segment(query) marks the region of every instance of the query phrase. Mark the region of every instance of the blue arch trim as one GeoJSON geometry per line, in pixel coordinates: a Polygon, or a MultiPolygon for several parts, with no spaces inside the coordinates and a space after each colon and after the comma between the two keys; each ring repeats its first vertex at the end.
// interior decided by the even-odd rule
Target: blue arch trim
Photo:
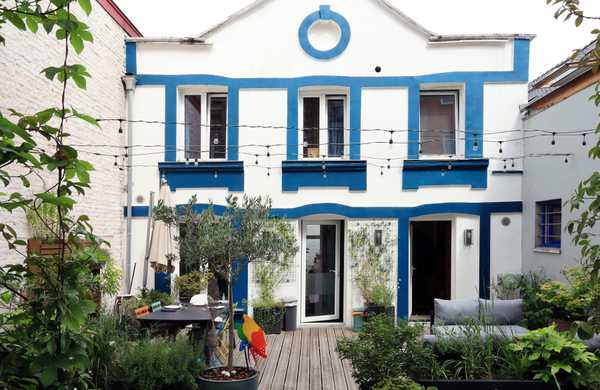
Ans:
{"type": "Polygon", "coordinates": [[[342,15],[331,10],[329,5],[321,5],[319,11],[312,13],[306,17],[300,25],[298,34],[300,45],[307,54],[314,58],[322,60],[328,60],[336,57],[343,53],[349,44],[351,36],[351,31],[349,23],[342,15]],[[341,32],[340,40],[334,48],[325,51],[316,49],[309,41],[308,33],[311,26],[319,20],[332,20],[337,24],[341,32]]]}
{"type": "MultiPolygon", "coordinates": [[[[472,215],[480,217],[479,291],[482,298],[489,298],[490,276],[490,238],[491,232],[490,223],[491,213],[505,213],[522,212],[522,201],[509,202],[465,203],[449,203],[429,204],[412,207],[354,207],[333,203],[311,204],[293,208],[276,208],[272,210],[272,214],[280,217],[293,219],[320,214],[332,214],[350,218],[398,218],[398,254],[397,315],[401,318],[407,318],[409,314],[409,224],[411,219],[422,216],[436,214],[461,214],[472,215]]],[[[247,291],[247,267],[242,267],[239,281],[246,280],[246,286],[239,287],[240,292],[235,299],[243,299],[243,291],[247,291]]],[[[134,216],[148,215],[148,208],[143,206],[135,206],[132,212],[134,216]]],[[[194,207],[198,213],[208,208],[208,204],[199,204],[194,207]]],[[[221,214],[224,210],[224,206],[214,205],[214,211],[221,214]]]]}

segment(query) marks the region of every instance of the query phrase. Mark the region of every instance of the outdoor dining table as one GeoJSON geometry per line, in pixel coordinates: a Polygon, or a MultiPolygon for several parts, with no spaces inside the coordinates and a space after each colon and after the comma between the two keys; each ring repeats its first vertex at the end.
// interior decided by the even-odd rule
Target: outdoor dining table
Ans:
{"type": "MultiPolygon", "coordinates": [[[[191,335],[194,342],[205,341],[209,331],[212,327],[215,318],[224,312],[224,306],[213,307],[205,306],[183,306],[181,310],[172,311],[160,310],[137,318],[145,327],[165,329],[172,338],[176,337],[177,332],[189,325],[193,325],[191,335]]],[[[210,355],[207,348],[205,348],[205,359],[210,362],[210,355]]]]}

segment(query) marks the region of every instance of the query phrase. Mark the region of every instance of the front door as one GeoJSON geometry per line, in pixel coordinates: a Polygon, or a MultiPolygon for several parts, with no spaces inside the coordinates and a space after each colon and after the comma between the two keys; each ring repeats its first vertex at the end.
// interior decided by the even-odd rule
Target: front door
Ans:
{"type": "Polygon", "coordinates": [[[334,321],[339,319],[340,273],[340,239],[341,229],[339,221],[322,221],[316,222],[308,221],[303,224],[303,253],[302,266],[303,272],[302,295],[302,322],[334,321]]]}

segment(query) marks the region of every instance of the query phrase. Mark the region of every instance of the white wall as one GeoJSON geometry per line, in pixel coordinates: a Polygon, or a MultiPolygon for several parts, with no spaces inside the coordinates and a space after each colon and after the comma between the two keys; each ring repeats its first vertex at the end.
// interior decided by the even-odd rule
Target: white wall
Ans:
{"type": "Polygon", "coordinates": [[[519,212],[502,214],[492,214],[490,222],[490,233],[491,237],[490,250],[490,267],[491,282],[496,283],[498,275],[512,273],[522,273],[522,247],[521,243],[522,227],[522,216],[519,212]],[[510,223],[507,227],[502,224],[503,218],[510,218],[510,223]]]}
{"type": "MultiPolygon", "coordinates": [[[[40,73],[45,67],[61,64],[63,60],[64,41],[56,41],[53,33],[49,38],[42,29],[36,33],[19,31],[9,23],[2,25],[2,34],[7,43],[1,48],[0,63],[0,110],[3,115],[8,115],[7,107],[27,114],[31,114],[46,108],[59,106],[61,99],[61,85],[57,81],[51,82],[40,73]]],[[[124,69],[124,41],[126,34],[98,3],[94,2],[91,17],[78,13],[78,17],[89,26],[94,38],[94,44],[86,42],[85,49],[80,56],[71,51],[69,63],[83,63],[92,77],[87,80],[87,90],[81,90],[69,83],[66,96],[68,106],[72,106],[82,113],[101,118],[123,118],[126,112],[123,86],[121,80],[124,69]]],[[[92,163],[95,169],[91,174],[91,188],[87,190],[84,198],[79,198],[73,215],[86,214],[90,217],[95,233],[111,243],[110,250],[117,264],[121,265],[124,253],[125,242],[123,216],[124,190],[125,181],[123,173],[116,167],[112,156],[97,156],[89,153],[122,154],[122,150],[114,147],[80,146],[78,150],[81,158],[92,163]]],[[[68,144],[123,146],[124,134],[118,134],[119,122],[100,122],[101,130],[80,120],[68,120],[65,131],[71,134],[68,144]]],[[[30,232],[22,212],[10,214],[0,213],[1,222],[14,226],[20,236],[28,239],[30,232]]],[[[44,190],[44,183],[30,176],[32,184],[30,189],[24,189],[19,181],[1,191],[7,193],[18,191],[28,194],[44,190]]],[[[22,257],[7,249],[3,239],[0,248],[0,265],[21,261],[22,257]]],[[[44,176],[47,187],[55,177],[44,176]]]]}
{"type": "Polygon", "coordinates": [[[540,137],[527,140],[525,144],[525,153],[572,153],[567,165],[564,161],[564,157],[542,158],[534,158],[525,160],[523,195],[524,208],[523,217],[523,267],[525,271],[543,269],[546,275],[553,278],[563,279],[560,272],[563,267],[576,265],[579,260],[579,249],[571,244],[571,238],[564,229],[569,221],[577,217],[579,213],[570,213],[568,205],[562,205],[562,232],[560,253],[543,253],[535,250],[535,202],[560,198],[564,204],[572,196],[578,184],[597,170],[600,165],[597,160],[590,160],[587,153],[590,147],[598,141],[597,136],[587,135],[587,147],[582,146],[582,136],[562,136],[560,132],[595,129],[598,122],[598,108],[588,99],[593,93],[593,86],[586,89],[547,109],[529,116],[524,122],[527,129],[539,129],[558,132],[556,146],[551,146],[551,137],[540,137]]]}
{"type": "Polygon", "coordinates": [[[412,75],[425,74],[449,71],[449,63],[453,71],[508,70],[512,69],[512,54],[508,55],[513,44],[501,42],[428,44],[426,37],[414,30],[374,0],[362,0],[359,7],[355,1],[333,0],[327,2],[333,11],[342,14],[349,22],[352,36],[348,47],[342,55],[330,61],[316,61],[302,50],[298,41],[298,29],[305,17],[318,10],[323,1],[318,0],[297,1],[271,1],[232,23],[209,38],[210,46],[151,44],[139,45],[138,72],[148,74],[213,74],[234,77],[280,77],[306,75],[338,75],[342,73],[353,76],[377,75],[374,70],[377,65],[382,67],[381,76],[412,75]]]}

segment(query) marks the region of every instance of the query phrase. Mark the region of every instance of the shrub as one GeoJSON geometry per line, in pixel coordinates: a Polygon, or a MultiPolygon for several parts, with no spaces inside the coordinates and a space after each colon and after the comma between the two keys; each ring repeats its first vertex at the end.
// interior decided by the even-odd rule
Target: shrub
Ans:
{"type": "Polygon", "coordinates": [[[194,271],[180,276],[176,277],[175,281],[175,285],[180,297],[191,297],[204,291],[207,289],[209,282],[213,277],[212,273],[208,272],[198,271],[194,271]]]}
{"type": "MultiPolygon", "coordinates": [[[[402,377],[387,378],[380,382],[371,389],[373,390],[425,390],[425,388],[417,383],[411,379],[407,377],[401,376],[402,377]]],[[[432,390],[435,388],[427,388],[427,390],[432,390]]]]}
{"type": "Polygon", "coordinates": [[[157,290],[152,290],[142,289],[140,293],[137,297],[138,301],[138,306],[149,305],[159,300],[163,306],[168,305],[173,303],[173,299],[171,295],[157,290]]]}
{"type": "Polygon", "coordinates": [[[353,375],[359,385],[368,388],[388,378],[393,378],[405,376],[418,377],[429,369],[426,368],[430,362],[430,357],[420,338],[423,332],[422,326],[418,325],[412,326],[404,321],[399,322],[398,326],[394,326],[393,320],[385,316],[375,316],[369,321],[365,322],[363,328],[357,337],[338,340],[337,349],[343,359],[347,359],[352,362],[353,370],[353,375]]]}
{"type": "Polygon", "coordinates": [[[279,333],[285,312],[285,306],[281,303],[274,303],[264,304],[255,302],[253,308],[254,320],[262,327],[266,334],[279,333]]]}
{"type": "Polygon", "coordinates": [[[504,378],[510,375],[504,352],[509,342],[503,338],[489,337],[485,336],[485,326],[477,323],[473,323],[462,326],[462,335],[455,337],[439,337],[432,349],[432,358],[430,375],[432,379],[447,379],[466,380],[493,379],[504,378]]]}
{"type": "Polygon", "coordinates": [[[180,338],[175,341],[160,338],[150,339],[145,338],[137,342],[120,343],[117,347],[103,381],[106,389],[128,389],[135,390],[166,389],[174,388],[181,389],[197,389],[195,378],[202,372],[200,353],[196,351],[186,338],[180,338]]]}
{"type": "Polygon", "coordinates": [[[512,359],[509,359],[515,372],[523,377],[529,376],[547,382],[554,381],[560,389],[560,383],[571,383],[578,387],[596,386],[600,385],[600,367],[597,357],[592,353],[586,351],[586,346],[573,338],[570,334],[557,332],[554,326],[550,326],[530,332],[509,346],[509,350],[513,352],[512,359]]]}
{"type": "Polygon", "coordinates": [[[523,299],[523,313],[525,324],[529,329],[538,329],[549,325],[553,312],[549,305],[540,298],[541,285],[548,281],[541,274],[533,272],[526,274],[507,274],[499,276],[497,283],[494,287],[496,294],[499,299],[513,299],[519,297],[523,299]]]}

